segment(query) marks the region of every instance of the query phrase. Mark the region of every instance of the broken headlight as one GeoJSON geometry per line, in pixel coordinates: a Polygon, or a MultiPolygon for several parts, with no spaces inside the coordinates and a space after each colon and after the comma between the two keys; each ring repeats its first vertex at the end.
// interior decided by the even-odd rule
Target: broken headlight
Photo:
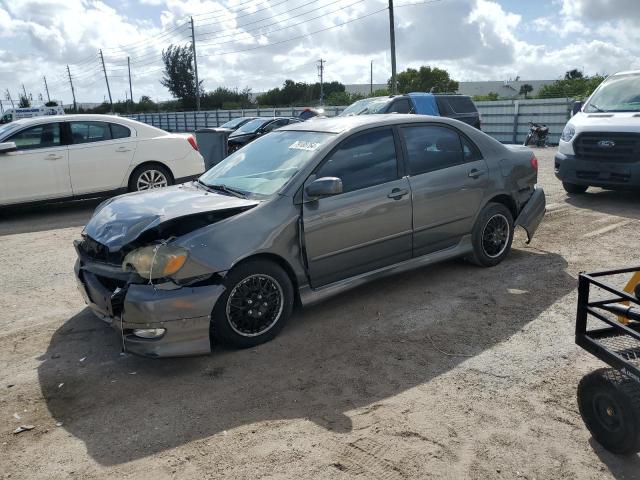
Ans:
{"type": "Polygon", "coordinates": [[[134,250],[127,254],[122,264],[122,269],[126,272],[133,268],[137,273],[141,277],[152,280],[171,276],[179,271],[185,263],[187,258],[187,251],[180,247],[159,244],[144,247],[134,250]]]}

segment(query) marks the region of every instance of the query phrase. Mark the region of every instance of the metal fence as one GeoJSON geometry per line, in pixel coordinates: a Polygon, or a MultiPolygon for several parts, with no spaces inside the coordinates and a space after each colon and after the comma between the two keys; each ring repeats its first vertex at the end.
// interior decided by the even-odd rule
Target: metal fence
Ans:
{"type": "MultiPolygon", "coordinates": [[[[546,124],[550,129],[549,144],[557,144],[564,126],[570,115],[573,102],[569,97],[560,99],[544,99],[489,101],[476,102],[482,121],[482,130],[503,143],[522,143],[529,130],[528,122],[546,124]]],[[[246,116],[266,117],[277,116],[298,116],[305,107],[287,107],[285,108],[267,108],[189,112],[170,112],[127,115],[127,117],[173,132],[192,132],[199,128],[208,127],[217,127],[235,118],[246,116]]],[[[341,106],[324,107],[328,116],[336,116],[347,107],[341,106]]]]}

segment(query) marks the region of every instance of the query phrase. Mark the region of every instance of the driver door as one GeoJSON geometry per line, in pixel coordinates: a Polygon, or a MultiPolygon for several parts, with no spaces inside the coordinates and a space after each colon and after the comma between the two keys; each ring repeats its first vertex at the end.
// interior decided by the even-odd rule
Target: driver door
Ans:
{"type": "Polygon", "coordinates": [[[322,177],[337,177],[342,180],[343,193],[314,200],[305,199],[302,210],[305,246],[312,287],[318,287],[402,261],[410,259],[412,247],[412,211],[410,189],[407,178],[399,175],[397,148],[392,128],[383,128],[356,134],[342,142],[323,162],[306,183],[322,177]]]}

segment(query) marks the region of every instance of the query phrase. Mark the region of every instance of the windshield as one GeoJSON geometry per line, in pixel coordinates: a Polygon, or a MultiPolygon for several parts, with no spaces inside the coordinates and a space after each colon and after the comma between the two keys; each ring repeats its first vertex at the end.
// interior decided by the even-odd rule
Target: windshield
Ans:
{"type": "Polygon", "coordinates": [[[236,128],[241,124],[248,121],[249,120],[245,117],[241,117],[239,118],[233,119],[223,124],[222,124],[220,128],[236,128]]]}
{"type": "Polygon", "coordinates": [[[235,135],[240,134],[253,133],[257,131],[261,127],[273,119],[269,118],[266,118],[264,119],[257,119],[250,121],[243,125],[234,132],[235,135]]]}
{"type": "Polygon", "coordinates": [[[387,97],[374,97],[357,101],[345,109],[339,116],[349,116],[367,114],[374,113],[378,113],[383,107],[387,105],[390,99],[387,97]]]}
{"type": "Polygon", "coordinates": [[[616,76],[611,77],[603,82],[590,99],[584,109],[584,111],[589,113],[600,112],[636,112],[640,111],[640,73],[629,74],[616,76]]]}
{"type": "Polygon", "coordinates": [[[258,139],[232,154],[203,174],[199,180],[206,185],[222,185],[249,195],[266,196],[273,194],[282,188],[311,158],[318,149],[335,135],[328,133],[297,131],[276,131],[258,139]]]}

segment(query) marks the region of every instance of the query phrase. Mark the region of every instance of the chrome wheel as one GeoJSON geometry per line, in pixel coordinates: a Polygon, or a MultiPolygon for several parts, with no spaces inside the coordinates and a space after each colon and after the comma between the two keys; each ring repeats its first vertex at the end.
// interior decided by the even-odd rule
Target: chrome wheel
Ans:
{"type": "Polygon", "coordinates": [[[136,186],[138,191],[146,190],[165,187],[168,185],[168,181],[164,173],[158,170],[150,169],[152,170],[146,170],[140,174],[137,180],[136,186]]]}
{"type": "Polygon", "coordinates": [[[253,337],[264,334],[276,324],[282,315],[284,297],[282,287],[273,277],[263,274],[254,274],[245,278],[235,286],[228,296],[226,307],[226,316],[231,328],[238,334],[245,337],[253,337]]]}
{"type": "Polygon", "coordinates": [[[490,258],[496,258],[503,254],[509,244],[510,232],[510,227],[509,222],[505,216],[501,214],[496,214],[489,219],[485,225],[482,234],[482,247],[485,254],[490,258]]]}

